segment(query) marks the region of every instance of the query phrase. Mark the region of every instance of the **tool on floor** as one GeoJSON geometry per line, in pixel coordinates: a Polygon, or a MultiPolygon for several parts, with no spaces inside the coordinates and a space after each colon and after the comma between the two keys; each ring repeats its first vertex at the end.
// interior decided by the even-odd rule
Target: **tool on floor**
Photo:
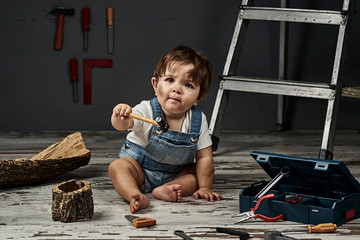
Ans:
{"type": "Polygon", "coordinates": [[[70,71],[71,75],[72,89],[73,102],[76,103],[78,103],[78,62],[76,58],[71,58],[69,62],[70,62],[70,71]]]}
{"type": "Polygon", "coordinates": [[[302,201],[302,197],[296,194],[286,194],[285,197],[285,201],[290,203],[294,203],[294,204],[298,203],[302,201]]]}
{"type": "Polygon", "coordinates": [[[84,100],[84,104],[90,104],[92,103],[91,96],[91,68],[98,67],[107,68],[112,67],[112,60],[110,59],[83,59],[83,80],[84,100]]]}
{"type": "Polygon", "coordinates": [[[336,231],[337,229],[337,225],[332,223],[322,223],[324,224],[319,224],[314,226],[310,226],[310,225],[305,228],[299,229],[291,229],[283,231],[284,232],[304,232],[306,229],[308,233],[331,233],[336,231]]]}
{"type": "Polygon", "coordinates": [[[55,50],[61,50],[63,45],[63,35],[64,21],[64,17],[65,15],[70,16],[74,15],[74,9],[71,8],[67,9],[63,7],[59,7],[50,11],[50,14],[53,14],[58,15],[57,24],[56,35],[55,40],[55,44],[54,46],[55,50]]]}
{"type": "Polygon", "coordinates": [[[248,233],[234,230],[226,228],[218,227],[216,229],[217,232],[224,233],[228,234],[233,235],[239,236],[239,239],[242,240],[246,240],[250,238],[250,235],[248,233]]]}
{"type": "Polygon", "coordinates": [[[82,21],[83,27],[82,25],[83,35],[83,46],[84,52],[87,52],[88,50],[88,38],[90,27],[89,28],[90,20],[90,8],[85,7],[85,8],[82,9],[82,21]]]}
{"type": "Polygon", "coordinates": [[[184,231],[180,230],[176,230],[175,229],[174,234],[186,240],[193,240],[193,238],[189,237],[184,231]]]}
{"type": "Polygon", "coordinates": [[[290,168],[284,166],[280,169],[280,173],[269,182],[255,197],[257,198],[261,198],[263,196],[275,186],[282,178],[290,173],[290,168]]]}
{"type": "Polygon", "coordinates": [[[125,218],[129,221],[136,227],[138,228],[143,227],[151,226],[156,225],[156,220],[152,218],[146,217],[140,217],[132,215],[125,215],[125,218]]]}
{"type": "Polygon", "coordinates": [[[107,9],[107,35],[108,45],[107,43],[108,53],[110,54],[114,53],[113,52],[114,36],[113,29],[114,22],[113,24],[113,9],[114,8],[110,7],[108,8],[107,9]]]}
{"type": "Polygon", "coordinates": [[[166,132],[169,128],[169,126],[161,117],[157,117],[156,120],[151,119],[138,115],[134,113],[130,113],[129,117],[143,121],[154,125],[158,126],[160,131],[166,132]]]}
{"type": "Polygon", "coordinates": [[[213,142],[213,151],[217,149],[221,129],[230,95],[232,91],[248,92],[278,95],[278,104],[277,127],[278,131],[283,131],[285,119],[286,100],[283,96],[293,96],[297,97],[321,99],[327,101],[327,107],[321,147],[319,153],[319,158],[324,159],[332,159],[337,119],[340,99],[346,65],[344,64],[346,44],[350,38],[349,36],[354,6],[353,0],[343,0],[341,5],[342,7],[336,11],[312,9],[303,9],[291,8],[287,6],[287,0],[281,1],[281,8],[254,6],[253,1],[243,0],[239,9],[237,19],[228,52],[217,94],[209,127],[213,142]],[[301,23],[323,25],[330,27],[331,24],[338,30],[336,47],[334,47],[334,53],[333,68],[327,83],[298,80],[287,79],[287,66],[291,59],[287,60],[288,50],[288,30],[289,22],[294,23],[301,23]],[[241,52],[244,46],[247,29],[252,25],[248,23],[254,21],[274,21],[280,23],[279,52],[279,66],[278,77],[273,79],[265,77],[253,76],[236,76],[238,63],[247,61],[239,61],[241,52]]]}
{"type": "Polygon", "coordinates": [[[262,202],[267,199],[271,199],[274,198],[274,194],[269,194],[260,198],[255,205],[255,207],[250,209],[250,211],[241,213],[234,216],[232,217],[240,217],[240,218],[235,224],[245,221],[251,218],[255,218],[255,219],[259,218],[266,221],[271,222],[279,221],[280,220],[284,218],[284,215],[282,214],[278,215],[280,216],[272,217],[267,217],[260,214],[255,214],[256,211],[262,202]]]}
{"type": "Polygon", "coordinates": [[[267,240],[298,240],[298,239],[283,235],[281,232],[277,231],[269,231],[264,233],[264,239],[267,240]]]}

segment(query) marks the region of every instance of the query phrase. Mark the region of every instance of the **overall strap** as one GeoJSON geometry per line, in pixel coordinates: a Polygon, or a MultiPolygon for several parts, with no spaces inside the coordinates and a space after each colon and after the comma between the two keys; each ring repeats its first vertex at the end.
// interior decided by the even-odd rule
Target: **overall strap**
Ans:
{"type": "Polygon", "coordinates": [[[197,109],[194,107],[191,108],[192,113],[191,122],[190,133],[193,134],[199,134],[202,122],[202,116],[201,111],[197,109]]]}
{"type": "Polygon", "coordinates": [[[157,117],[162,117],[160,118],[164,119],[163,117],[163,113],[160,105],[158,101],[157,97],[154,97],[154,98],[150,100],[150,102],[152,109],[153,113],[153,117],[154,121],[157,117]]]}

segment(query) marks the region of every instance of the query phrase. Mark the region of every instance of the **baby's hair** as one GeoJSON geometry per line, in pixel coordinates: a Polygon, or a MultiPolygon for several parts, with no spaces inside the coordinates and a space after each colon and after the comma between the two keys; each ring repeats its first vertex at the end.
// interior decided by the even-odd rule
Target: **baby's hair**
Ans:
{"type": "Polygon", "coordinates": [[[194,64],[194,69],[190,73],[190,75],[195,84],[197,84],[200,86],[200,90],[198,98],[199,101],[206,97],[212,78],[212,67],[205,55],[198,51],[186,46],[180,45],[169,51],[162,56],[158,62],[154,71],[154,76],[157,82],[160,77],[164,75],[167,69],[172,67],[175,63],[188,64],[194,64]]]}

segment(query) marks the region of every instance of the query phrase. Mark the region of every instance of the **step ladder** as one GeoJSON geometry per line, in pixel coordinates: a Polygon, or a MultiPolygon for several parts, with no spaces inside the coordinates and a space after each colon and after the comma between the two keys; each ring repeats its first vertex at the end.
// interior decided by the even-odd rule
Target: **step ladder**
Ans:
{"type": "Polygon", "coordinates": [[[352,6],[350,6],[350,0],[344,0],[342,9],[340,11],[320,10],[286,8],[287,0],[281,0],[280,8],[250,6],[247,0],[243,0],[240,7],[236,24],[217,94],[209,127],[212,136],[213,144],[213,151],[216,151],[219,143],[219,136],[229,97],[231,91],[237,91],[270,94],[278,95],[278,105],[277,130],[282,131],[284,126],[285,96],[292,96],[310,98],[323,99],[328,101],[322,140],[321,148],[319,152],[319,158],[324,159],[332,159],[338,109],[342,90],[342,85],[344,58],[345,41],[348,37],[348,32],[352,10],[352,6]],[[329,24],[338,26],[338,34],[331,80],[327,84],[322,83],[298,81],[286,79],[287,30],[287,22],[292,22],[318,24],[329,24]],[[249,20],[280,21],[279,66],[279,70],[278,79],[259,78],[239,76],[235,76],[235,72],[237,67],[240,53],[248,26],[249,20]]]}

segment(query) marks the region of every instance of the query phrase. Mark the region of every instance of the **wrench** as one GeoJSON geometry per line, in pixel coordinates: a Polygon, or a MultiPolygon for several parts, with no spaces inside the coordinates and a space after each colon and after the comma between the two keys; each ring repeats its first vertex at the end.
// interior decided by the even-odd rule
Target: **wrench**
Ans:
{"type": "Polygon", "coordinates": [[[284,176],[290,173],[290,168],[286,167],[282,167],[280,170],[280,173],[269,182],[255,197],[257,198],[261,198],[263,196],[275,186],[284,176]]]}
{"type": "Polygon", "coordinates": [[[185,232],[181,230],[177,230],[173,232],[175,233],[174,234],[181,237],[182,238],[186,240],[192,240],[194,239],[190,237],[186,234],[185,233],[185,232]]]}

